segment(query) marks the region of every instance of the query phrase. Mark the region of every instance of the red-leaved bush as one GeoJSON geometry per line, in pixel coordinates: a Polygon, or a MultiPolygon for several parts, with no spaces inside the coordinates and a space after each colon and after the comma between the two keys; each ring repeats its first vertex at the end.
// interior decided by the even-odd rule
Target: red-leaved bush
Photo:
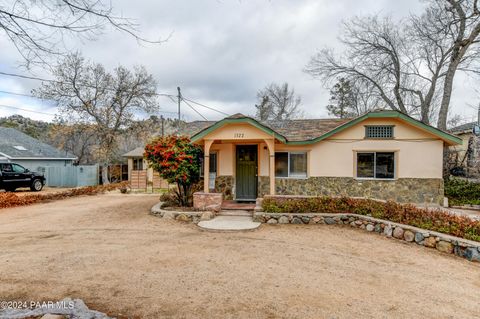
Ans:
{"type": "Polygon", "coordinates": [[[127,184],[123,182],[121,183],[117,183],[105,185],[95,186],[90,186],[78,188],[52,193],[43,193],[23,195],[19,195],[10,192],[0,193],[0,208],[4,208],[29,205],[41,202],[48,201],[57,200],[76,196],[87,195],[94,195],[108,191],[111,191],[123,187],[127,184]]]}
{"type": "Polygon", "coordinates": [[[386,202],[382,202],[366,199],[358,199],[343,197],[339,198],[333,197],[272,197],[266,196],[263,201],[263,209],[265,212],[282,213],[318,213],[341,214],[356,214],[370,216],[376,218],[413,226],[420,228],[439,232],[476,241],[480,241],[480,221],[475,221],[468,217],[464,216],[455,215],[439,209],[433,210],[422,209],[411,205],[400,204],[392,201],[386,202]]]}

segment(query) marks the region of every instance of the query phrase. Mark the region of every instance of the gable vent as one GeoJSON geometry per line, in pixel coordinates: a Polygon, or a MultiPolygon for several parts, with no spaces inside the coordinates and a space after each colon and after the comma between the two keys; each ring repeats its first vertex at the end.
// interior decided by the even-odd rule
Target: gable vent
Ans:
{"type": "Polygon", "coordinates": [[[368,138],[372,138],[385,139],[392,138],[394,137],[393,130],[394,126],[392,125],[374,125],[372,126],[365,126],[365,137],[368,138]]]}

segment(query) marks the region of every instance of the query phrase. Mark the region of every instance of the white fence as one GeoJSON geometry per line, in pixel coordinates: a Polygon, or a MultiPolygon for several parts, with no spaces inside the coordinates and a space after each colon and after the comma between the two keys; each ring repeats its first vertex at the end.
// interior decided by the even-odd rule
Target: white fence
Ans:
{"type": "Polygon", "coordinates": [[[70,187],[93,186],[98,185],[98,165],[82,165],[80,166],[49,167],[46,167],[44,172],[46,180],[46,186],[57,187],[70,187]]]}

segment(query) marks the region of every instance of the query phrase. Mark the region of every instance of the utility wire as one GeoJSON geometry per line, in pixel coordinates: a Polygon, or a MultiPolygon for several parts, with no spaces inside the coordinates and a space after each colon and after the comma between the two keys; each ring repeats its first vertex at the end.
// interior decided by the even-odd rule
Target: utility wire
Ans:
{"type": "MultiPolygon", "coordinates": [[[[30,76],[19,74],[11,73],[0,71],[0,75],[2,75],[21,78],[34,80],[39,81],[55,83],[64,84],[69,84],[67,83],[51,79],[47,79],[39,77],[30,76]]],[[[190,99],[184,98],[182,95],[182,100],[185,102],[190,102],[208,109],[219,113],[226,116],[231,115],[217,109],[195,101],[190,99]]],[[[178,96],[164,93],[153,93],[154,95],[159,96],[165,96],[169,98],[174,102],[173,98],[178,96]]],[[[24,94],[4,91],[1,91],[2,93],[18,95],[25,96],[34,97],[36,96],[24,94]]],[[[189,105],[192,109],[204,118],[206,118],[196,111],[193,106],[189,105]]],[[[106,88],[109,90],[115,90],[112,88],[106,88]]]]}
{"type": "Polygon", "coordinates": [[[53,116],[55,116],[55,114],[51,113],[44,112],[38,111],[22,108],[9,105],[0,104],[0,107],[14,109],[20,110],[28,112],[36,113],[41,114],[53,116]]]}
{"type": "Polygon", "coordinates": [[[208,121],[208,119],[198,111],[189,103],[184,99],[182,99],[187,105],[188,106],[200,116],[206,121],[208,121]]]}
{"type": "Polygon", "coordinates": [[[214,108],[198,102],[183,97],[184,102],[185,101],[189,101],[190,102],[198,105],[204,107],[213,111],[215,111],[224,115],[229,116],[230,114],[224,112],[214,108]]]}

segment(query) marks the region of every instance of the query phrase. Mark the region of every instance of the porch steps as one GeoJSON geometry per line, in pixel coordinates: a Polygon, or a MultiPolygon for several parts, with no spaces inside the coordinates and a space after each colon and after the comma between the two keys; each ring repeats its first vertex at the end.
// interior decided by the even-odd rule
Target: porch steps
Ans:
{"type": "Polygon", "coordinates": [[[247,231],[252,231],[258,228],[261,224],[261,223],[253,221],[251,216],[217,216],[210,220],[205,221],[201,221],[197,224],[199,228],[207,231],[222,232],[247,231]]]}
{"type": "Polygon", "coordinates": [[[252,217],[253,215],[253,210],[251,211],[243,210],[225,209],[221,208],[223,209],[216,215],[219,216],[245,216],[252,217]]]}
{"type": "Polygon", "coordinates": [[[224,200],[221,207],[222,211],[231,211],[229,210],[236,211],[249,211],[253,212],[253,211],[255,207],[255,203],[246,203],[238,202],[230,200],[224,200]]]}

